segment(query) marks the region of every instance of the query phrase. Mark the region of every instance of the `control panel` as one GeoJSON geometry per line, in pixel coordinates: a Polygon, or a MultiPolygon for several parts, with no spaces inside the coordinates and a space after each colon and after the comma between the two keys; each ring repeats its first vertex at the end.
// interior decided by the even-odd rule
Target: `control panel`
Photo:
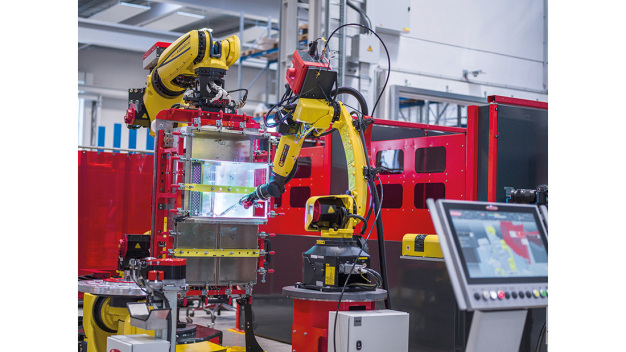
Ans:
{"type": "Polygon", "coordinates": [[[536,205],[458,201],[440,199],[436,201],[429,199],[427,203],[440,244],[446,266],[459,308],[463,310],[511,310],[544,307],[548,306],[548,235],[536,205]]]}
{"type": "Polygon", "coordinates": [[[527,308],[542,307],[547,305],[548,299],[548,289],[547,285],[517,285],[513,286],[493,286],[471,287],[468,292],[470,302],[467,304],[475,310],[506,309],[527,308]]]}

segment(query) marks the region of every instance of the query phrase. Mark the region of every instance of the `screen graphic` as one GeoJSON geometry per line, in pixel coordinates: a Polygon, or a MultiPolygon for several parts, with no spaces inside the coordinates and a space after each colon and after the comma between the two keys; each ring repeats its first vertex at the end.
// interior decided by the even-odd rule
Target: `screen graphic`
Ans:
{"type": "Polygon", "coordinates": [[[458,209],[449,209],[451,222],[468,276],[472,279],[548,277],[548,258],[547,249],[541,237],[534,215],[530,213],[489,211],[458,209]]]}

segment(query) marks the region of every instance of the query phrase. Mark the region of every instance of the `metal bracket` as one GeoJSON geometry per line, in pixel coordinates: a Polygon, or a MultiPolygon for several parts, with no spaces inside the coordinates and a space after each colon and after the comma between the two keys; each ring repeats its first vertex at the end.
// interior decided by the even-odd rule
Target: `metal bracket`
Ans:
{"type": "Polygon", "coordinates": [[[192,184],[180,184],[180,189],[187,191],[203,192],[226,193],[236,193],[247,194],[255,191],[257,187],[240,187],[224,186],[214,185],[192,184]]]}
{"type": "Polygon", "coordinates": [[[256,249],[182,249],[178,248],[174,250],[174,255],[178,257],[260,257],[260,250],[256,249]]]}

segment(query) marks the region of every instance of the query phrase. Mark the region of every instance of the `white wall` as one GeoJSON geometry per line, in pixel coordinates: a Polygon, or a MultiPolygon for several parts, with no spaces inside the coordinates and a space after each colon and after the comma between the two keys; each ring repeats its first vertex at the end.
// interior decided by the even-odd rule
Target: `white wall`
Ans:
{"type": "MultiPolygon", "coordinates": [[[[544,32],[544,0],[479,0],[469,1],[447,0],[411,0],[410,21],[410,32],[397,35],[380,34],[390,53],[392,70],[388,85],[401,85],[452,93],[476,96],[501,95],[534,100],[547,101],[547,46],[543,45],[548,36],[544,32]],[[463,70],[481,70],[485,72],[475,77],[470,75],[468,80],[463,80],[463,70]],[[546,61],[544,72],[544,56],[546,61]]],[[[385,69],[379,78],[384,82],[388,60],[382,47],[378,68],[385,69]]],[[[400,11],[401,0],[386,0],[395,11],[400,11]]],[[[378,13],[369,13],[374,23],[378,13]]],[[[389,95],[387,91],[384,97],[387,108],[389,95]]],[[[377,71],[375,66],[369,73],[372,77],[377,71]]]]}

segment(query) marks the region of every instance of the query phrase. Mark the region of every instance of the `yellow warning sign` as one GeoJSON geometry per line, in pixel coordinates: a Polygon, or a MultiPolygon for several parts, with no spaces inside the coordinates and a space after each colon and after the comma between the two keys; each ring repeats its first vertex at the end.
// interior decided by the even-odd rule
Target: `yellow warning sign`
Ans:
{"type": "Polygon", "coordinates": [[[328,210],[328,213],[335,213],[335,211],[333,207],[331,205],[328,210]]]}
{"type": "Polygon", "coordinates": [[[141,248],[139,243],[137,243],[135,247],[135,249],[140,249],[141,248]]]}
{"type": "Polygon", "coordinates": [[[373,50],[371,46],[372,45],[370,45],[367,50],[369,52],[373,52],[373,50]]]}
{"type": "Polygon", "coordinates": [[[325,284],[328,285],[334,285],[335,283],[335,268],[331,266],[329,265],[331,264],[326,263],[325,272],[325,284]]]}

